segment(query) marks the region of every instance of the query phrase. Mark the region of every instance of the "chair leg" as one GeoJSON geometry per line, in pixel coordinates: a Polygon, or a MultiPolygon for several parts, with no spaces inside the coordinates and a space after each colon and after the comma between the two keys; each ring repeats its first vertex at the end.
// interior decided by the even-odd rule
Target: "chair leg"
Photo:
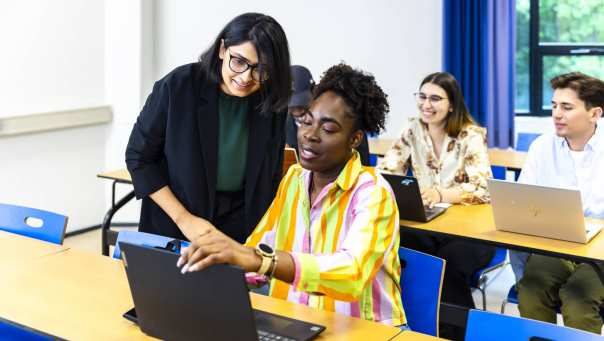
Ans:
{"type": "Polygon", "coordinates": [[[505,306],[506,306],[508,302],[507,298],[506,298],[502,301],[501,310],[501,314],[504,314],[505,312],[505,306]]]}
{"type": "Polygon", "coordinates": [[[486,293],[484,288],[480,286],[478,286],[473,289],[480,291],[482,300],[482,309],[485,310],[486,310],[486,293]]]}

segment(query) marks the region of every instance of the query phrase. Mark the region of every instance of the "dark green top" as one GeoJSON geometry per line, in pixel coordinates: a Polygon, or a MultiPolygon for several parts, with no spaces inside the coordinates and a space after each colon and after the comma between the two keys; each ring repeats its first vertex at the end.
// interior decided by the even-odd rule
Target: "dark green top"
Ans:
{"type": "Polygon", "coordinates": [[[234,96],[230,96],[219,91],[218,115],[219,119],[218,146],[217,191],[230,192],[242,190],[244,185],[247,155],[249,129],[248,120],[248,99],[234,96]]]}

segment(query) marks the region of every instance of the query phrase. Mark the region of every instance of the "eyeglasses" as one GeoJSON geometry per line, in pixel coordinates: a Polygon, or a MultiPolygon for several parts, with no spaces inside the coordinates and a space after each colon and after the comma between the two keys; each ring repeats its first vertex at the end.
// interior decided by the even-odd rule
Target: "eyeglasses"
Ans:
{"type": "Polygon", "coordinates": [[[251,69],[251,75],[253,80],[257,82],[263,82],[269,79],[268,71],[264,70],[265,66],[261,64],[252,65],[250,64],[242,58],[232,55],[229,51],[229,67],[233,72],[238,73],[243,73],[250,69],[251,69]]]}
{"type": "Polygon", "coordinates": [[[308,122],[310,118],[309,117],[309,112],[308,108],[304,108],[304,110],[303,112],[298,114],[299,115],[290,114],[292,117],[296,126],[300,127],[303,123],[308,122]]]}
{"type": "Polygon", "coordinates": [[[435,106],[438,105],[444,100],[449,99],[447,98],[436,95],[427,96],[425,93],[419,92],[420,93],[415,93],[413,94],[418,104],[424,104],[427,99],[430,103],[430,104],[435,106]]]}

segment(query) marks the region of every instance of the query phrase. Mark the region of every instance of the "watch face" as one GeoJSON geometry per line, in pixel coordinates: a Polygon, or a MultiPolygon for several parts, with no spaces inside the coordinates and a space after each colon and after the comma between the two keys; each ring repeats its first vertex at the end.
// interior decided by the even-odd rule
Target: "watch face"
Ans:
{"type": "Polygon", "coordinates": [[[272,254],[273,252],[273,250],[269,245],[261,243],[261,244],[258,245],[258,248],[263,252],[268,254],[272,254]]]}

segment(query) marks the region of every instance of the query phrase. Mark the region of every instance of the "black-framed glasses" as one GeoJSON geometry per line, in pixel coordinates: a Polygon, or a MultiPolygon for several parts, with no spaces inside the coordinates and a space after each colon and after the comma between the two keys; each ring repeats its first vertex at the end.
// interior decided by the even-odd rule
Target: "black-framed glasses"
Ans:
{"type": "Polygon", "coordinates": [[[303,111],[297,115],[291,114],[290,114],[292,117],[296,126],[300,127],[303,123],[310,123],[312,114],[310,112],[309,108],[305,107],[303,111]]]}
{"type": "Polygon", "coordinates": [[[250,65],[245,59],[232,55],[229,51],[229,67],[233,72],[238,73],[243,73],[250,69],[251,69],[251,75],[253,80],[257,82],[262,82],[267,81],[269,77],[268,73],[265,69],[265,67],[261,64],[250,65]]]}
{"type": "Polygon", "coordinates": [[[420,92],[413,94],[418,104],[424,104],[427,99],[430,103],[430,104],[435,106],[439,104],[444,100],[448,99],[449,98],[439,96],[437,95],[431,95],[429,96],[424,93],[420,92]]]}

